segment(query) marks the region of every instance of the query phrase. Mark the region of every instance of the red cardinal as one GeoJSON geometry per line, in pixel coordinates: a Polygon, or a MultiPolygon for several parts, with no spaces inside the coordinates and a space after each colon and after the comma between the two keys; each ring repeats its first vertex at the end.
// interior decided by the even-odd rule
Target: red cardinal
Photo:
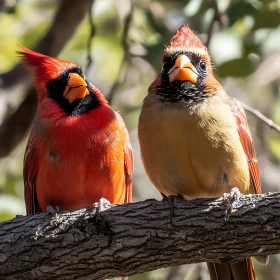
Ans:
{"type": "Polygon", "coordinates": [[[20,54],[24,62],[33,72],[35,84],[38,95],[38,107],[25,152],[24,165],[25,200],[27,213],[34,213],[46,210],[49,205],[58,206],[60,210],[66,210],[90,206],[103,197],[107,199],[112,203],[119,203],[132,202],[132,189],[133,155],[128,133],[121,116],[110,107],[99,89],[87,81],[80,67],[71,62],[43,55],[22,47],[20,54]]]}
{"type": "MultiPolygon", "coordinates": [[[[244,111],[239,103],[228,95],[214,76],[209,55],[207,50],[199,39],[188,27],[183,25],[172,39],[164,51],[163,58],[162,70],[159,76],[152,84],[145,99],[139,121],[139,138],[143,163],[151,181],[163,195],[167,196],[180,194],[189,199],[204,197],[217,197],[237,186],[244,194],[253,193],[261,194],[261,188],[258,164],[254,147],[244,111]]],[[[256,279],[251,258],[242,262],[231,264],[221,264],[209,263],[208,265],[212,280],[251,280],[256,279]]]]}

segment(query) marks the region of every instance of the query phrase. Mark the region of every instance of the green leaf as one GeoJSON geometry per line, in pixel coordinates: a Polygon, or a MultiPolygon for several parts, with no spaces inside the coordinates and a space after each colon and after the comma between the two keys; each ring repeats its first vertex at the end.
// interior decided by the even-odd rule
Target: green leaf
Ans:
{"type": "Polygon", "coordinates": [[[243,56],[245,56],[245,57],[251,53],[260,54],[261,54],[261,46],[253,41],[249,40],[244,40],[243,47],[243,56]]]}
{"type": "Polygon", "coordinates": [[[231,26],[237,21],[248,15],[254,16],[257,12],[257,10],[252,4],[247,2],[242,1],[240,2],[235,3],[237,4],[232,5],[228,12],[229,22],[229,26],[231,26]]]}
{"type": "Polygon", "coordinates": [[[14,219],[14,214],[7,211],[0,211],[0,222],[1,222],[12,219],[13,217],[14,219]]]}
{"type": "Polygon", "coordinates": [[[279,159],[280,159],[280,141],[277,139],[271,139],[269,142],[269,146],[273,154],[279,159]]]}
{"type": "Polygon", "coordinates": [[[224,62],[224,63],[217,67],[218,72],[221,77],[231,76],[232,77],[243,77],[249,75],[254,72],[255,68],[255,67],[254,63],[247,58],[237,58],[239,59],[235,59],[228,61],[224,62]]]}
{"type": "Polygon", "coordinates": [[[262,28],[275,28],[279,26],[280,24],[280,11],[278,10],[274,10],[270,11],[266,10],[262,10],[256,15],[255,19],[255,23],[253,27],[254,31],[255,30],[262,28]]]}

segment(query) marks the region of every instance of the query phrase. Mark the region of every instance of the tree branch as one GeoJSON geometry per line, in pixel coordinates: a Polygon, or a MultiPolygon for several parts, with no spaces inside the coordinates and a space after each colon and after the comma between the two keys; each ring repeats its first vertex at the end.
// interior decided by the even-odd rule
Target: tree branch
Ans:
{"type": "Polygon", "coordinates": [[[270,119],[265,116],[259,111],[251,107],[240,101],[239,101],[244,109],[246,111],[250,113],[259,119],[272,129],[273,129],[280,133],[280,126],[276,124],[270,119]]]}
{"type": "Polygon", "coordinates": [[[128,35],[129,31],[132,21],[134,9],[134,4],[132,0],[130,0],[130,9],[125,19],[123,32],[121,41],[124,53],[122,62],[121,63],[119,70],[118,75],[109,93],[106,98],[109,104],[112,104],[113,97],[114,97],[121,84],[122,84],[121,77],[126,77],[128,72],[128,68],[127,66],[130,55],[129,50],[128,35]]]}
{"type": "Polygon", "coordinates": [[[29,280],[66,279],[103,279],[108,277],[137,274],[168,266],[209,261],[221,262],[228,261],[236,261],[249,256],[276,254],[280,252],[280,193],[270,193],[262,195],[254,195],[242,196],[228,220],[225,219],[225,209],[223,199],[198,199],[190,201],[186,201],[178,197],[173,197],[173,207],[172,212],[168,200],[159,201],[153,200],[116,206],[96,214],[94,208],[61,213],[55,216],[44,213],[35,215],[19,216],[12,220],[0,223],[0,279],[8,280],[13,279],[29,280]]]}
{"type": "Polygon", "coordinates": [[[92,43],[92,39],[94,38],[96,31],[96,30],[93,19],[93,15],[92,10],[93,10],[94,0],[92,0],[91,8],[89,9],[88,14],[89,24],[90,28],[90,32],[89,37],[87,43],[87,62],[86,69],[85,71],[87,75],[89,72],[89,70],[93,62],[92,53],[91,55],[92,43]]]}
{"type": "Polygon", "coordinates": [[[5,7],[5,0],[0,0],[0,14],[2,12],[5,7]]]}
{"type": "Polygon", "coordinates": [[[223,24],[221,18],[221,13],[219,11],[218,5],[216,1],[217,0],[212,0],[212,5],[211,5],[214,11],[213,17],[209,25],[208,31],[207,34],[207,38],[205,44],[206,47],[208,48],[210,44],[210,42],[212,38],[215,23],[218,22],[222,28],[223,26],[223,24]]]}
{"type": "Polygon", "coordinates": [[[0,127],[0,158],[3,157],[8,156],[10,152],[14,149],[14,147],[18,145],[23,136],[25,136],[28,129],[32,121],[36,111],[37,103],[37,95],[35,89],[31,89],[24,100],[16,110],[16,111],[12,113],[0,127]]]}

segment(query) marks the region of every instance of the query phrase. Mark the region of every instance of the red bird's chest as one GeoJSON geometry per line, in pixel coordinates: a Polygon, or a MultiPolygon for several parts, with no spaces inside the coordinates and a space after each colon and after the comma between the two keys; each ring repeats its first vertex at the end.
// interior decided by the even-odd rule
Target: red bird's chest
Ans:
{"type": "Polygon", "coordinates": [[[103,197],[107,199],[112,203],[123,203],[125,194],[124,161],[123,147],[124,143],[120,133],[117,121],[113,120],[109,125],[96,131],[90,121],[74,120],[68,119],[69,123],[65,122],[63,126],[57,125],[45,130],[39,136],[37,140],[39,168],[36,178],[36,193],[40,208],[44,211],[48,205],[58,205],[61,210],[88,207],[103,197]]]}

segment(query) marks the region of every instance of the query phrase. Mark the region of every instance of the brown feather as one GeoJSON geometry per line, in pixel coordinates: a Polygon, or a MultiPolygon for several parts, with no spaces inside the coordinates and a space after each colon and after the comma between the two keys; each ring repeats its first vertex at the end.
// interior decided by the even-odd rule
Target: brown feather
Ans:
{"type": "Polygon", "coordinates": [[[240,138],[241,143],[248,160],[248,164],[250,173],[251,183],[256,194],[262,194],[260,177],[258,163],[254,146],[251,134],[246,117],[244,110],[240,104],[239,103],[239,102],[233,99],[236,106],[233,106],[233,113],[236,119],[238,127],[238,131],[240,138]]]}
{"type": "Polygon", "coordinates": [[[35,132],[31,133],[29,139],[26,149],[24,159],[24,170],[23,168],[24,183],[25,187],[24,188],[24,193],[26,208],[26,213],[30,214],[33,213],[41,212],[43,210],[39,208],[36,192],[36,175],[38,171],[38,157],[36,152],[35,143],[35,137],[34,133],[35,132]]]}

